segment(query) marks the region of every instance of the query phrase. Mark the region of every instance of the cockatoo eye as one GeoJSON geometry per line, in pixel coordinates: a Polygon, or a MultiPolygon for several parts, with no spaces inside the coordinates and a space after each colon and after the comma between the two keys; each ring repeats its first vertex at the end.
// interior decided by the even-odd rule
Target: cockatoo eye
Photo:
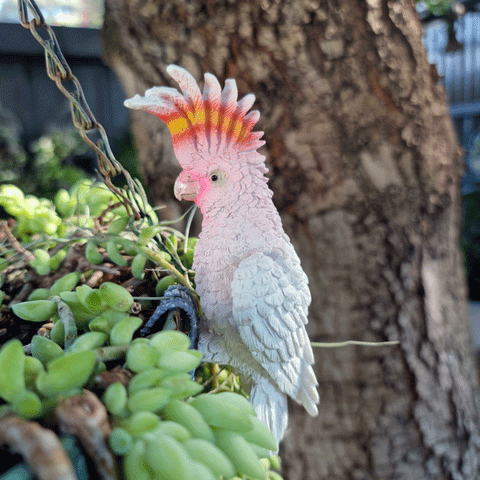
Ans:
{"type": "Polygon", "coordinates": [[[221,173],[223,172],[215,171],[211,173],[210,172],[209,178],[210,182],[219,184],[220,183],[221,183],[224,178],[224,175],[221,173]]]}

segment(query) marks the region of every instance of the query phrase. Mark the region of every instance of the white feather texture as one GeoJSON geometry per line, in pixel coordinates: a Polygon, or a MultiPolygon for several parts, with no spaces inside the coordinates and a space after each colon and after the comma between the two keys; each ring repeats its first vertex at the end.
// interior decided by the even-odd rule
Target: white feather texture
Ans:
{"type": "Polygon", "coordinates": [[[250,94],[237,102],[238,90],[234,80],[227,80],[223,91],[215,76],[205,74],[205,86],[202,93],[191,75],[180,67],[170,66],[167,71],[179,82],[183,95],[169,88],[154,88],[147,91],[145,97],[138,97],[126,102],[127,106],[151,111],[166,122],[170,129],[176,154],[183,170],[176,182],[176,190],[187,199],[195,201],[203,213],[202,229],[194,255],[195,280],[204,317],[200,332],[199,347],[206,361],[232,365],[246,382],[251,385],[250,399],[260,419],[266,423],[279,442],[283,438],[288,419],[287,395],[304,406],[310,415],[317,415],[318,394],[316,378],[312,368],[314,357],[305,327],[311,298],[306,274],[302,270],[298,256],[283,229],[280,217],[272,201],[272,193],[266,184],[264,158],[255,150],[262,145],[260,132],[250,132],[261,115],[256,111],[248,112],[256,98],[250,94]]]}

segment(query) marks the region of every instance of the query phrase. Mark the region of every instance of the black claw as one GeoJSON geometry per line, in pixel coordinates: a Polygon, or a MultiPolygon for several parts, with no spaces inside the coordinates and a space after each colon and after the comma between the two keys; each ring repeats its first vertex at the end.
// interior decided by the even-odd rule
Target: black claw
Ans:
{"type": "Polygon", "coordinates": [[[196,307],[196,302],[193,296],[186,287],[178,285],[171,285],[162,296],[166,297],[160,303],[153,314],[147,322],[140,332],[140,336],[147,336],[158,331],[165,329],[171,329],[171,326],[166,324],[172,316],[173,311],[180,310],[184,313],[184,317],[188,318],[187,334],[191,341],[191,348],[196,348],[198,340],[198,315],[196,307]],[[167,313],[170,315],[161,329],[155,326],[159,319],[167,313]]]}

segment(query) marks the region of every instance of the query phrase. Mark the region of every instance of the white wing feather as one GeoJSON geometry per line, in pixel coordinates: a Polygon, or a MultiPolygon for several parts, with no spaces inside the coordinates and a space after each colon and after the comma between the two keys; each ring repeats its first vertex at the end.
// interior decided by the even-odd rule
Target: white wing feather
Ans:
{"type": "Polygon", "coordinates": [[[313,361],[313,353],[305,329],[307,310],[311,300],[307,278],[300,266],[298,257],[289,258],[283,257],[273,258],[266,254],[257,252],[241,261],[234,275],[232,286],[232,308],[233,324],[238,330],[241,339],[252,355],[261,365],[268,375],[270,381],[282,392],[286,393],[304,406],[311,415],[318,415],[316,404],[319,400],[316,388],[317,384],[311,365],[313,361]]]}

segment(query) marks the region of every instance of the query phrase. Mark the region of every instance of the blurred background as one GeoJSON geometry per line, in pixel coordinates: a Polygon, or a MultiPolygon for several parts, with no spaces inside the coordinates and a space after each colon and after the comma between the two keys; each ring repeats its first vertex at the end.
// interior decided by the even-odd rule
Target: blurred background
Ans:
{"type": "MultiPolygon", "coordinates": [[[[72,125],[69,103],[45,73],[44,52],[29,31],[19,25],[17,0],[0,0],[0,183],[15,183],[26,192],[49,198],[61,187],[69,187],[80,178],[95,175],[95,158],[72,125]]],[[[476,350],[480,352],[480,2],[469,0],[454,2],[447,0],[432,0],[428,2],[418,2],[417,9],[424,26],[424,42],[430,62],[435,65],[444,86],[459,140],[465,152],[462,190],[464,215],[463,220],[462,240],[469,291],[472,332],[476,350]]],[[[103,0],[37,0],[48,24],[53,26],[67,61],[82,84],[87,100],[97,119],[106,129],[114,154],[130,172],[137,175],[136,156],[129,130],[129,114],[123,103],[125,96],[118,80],[104,62],[100,30],[103,18],[103,0]]]]}
{"type": "MultiPolygon", "coordinates": [[[[72,123],[70,106],[68,101],[46,74],[44,51],[30,32],[19,24],[17,0],[0,0],[0,183],[16,183],[25,192],[49,198],[61,187],[70,187],[81,177],[95,175],[95,155],[83,141],[72,123]]],[[[129,169],[135,174],[135,157],[129,131],[129,114],[123,103],[125,96],[117,78],[102,59],[103,51],[100,33],[103,17],[103,0],[41,0],[36,2],[44,15],[46,22],[52,26],[67,61],[80,82],[88,102],[96,118],[105,128],[115,155],[129,169]]]]}

